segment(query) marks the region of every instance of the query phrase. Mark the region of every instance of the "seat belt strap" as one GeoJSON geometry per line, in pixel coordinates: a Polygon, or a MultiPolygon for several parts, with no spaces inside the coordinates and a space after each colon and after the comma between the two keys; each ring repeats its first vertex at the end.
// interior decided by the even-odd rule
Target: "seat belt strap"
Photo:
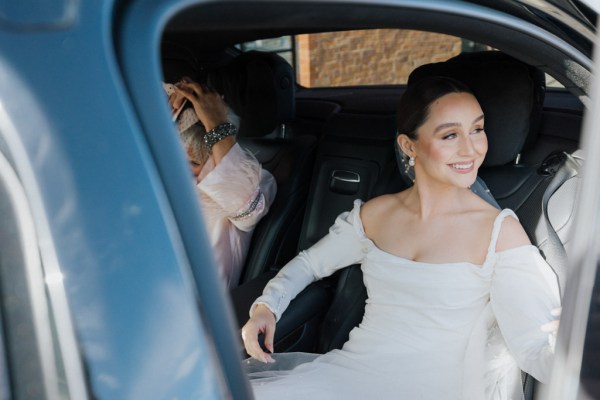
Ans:
{"type": "Polygon", "coordinates": [[[543,214],[547,232],[547,245],[544,251],[544,257],[556,274],[558,279],[561,295],[566,283],[568,262],[567,255],[563,244],[552,224],[549,217],[548,206],[550,199],[563,184],[570,179],[578,175],[579,165],[571,155],[565,153],[566,158],[564,162],[560,167],[546,189],[543,196],[542,201],[543,214]]]}

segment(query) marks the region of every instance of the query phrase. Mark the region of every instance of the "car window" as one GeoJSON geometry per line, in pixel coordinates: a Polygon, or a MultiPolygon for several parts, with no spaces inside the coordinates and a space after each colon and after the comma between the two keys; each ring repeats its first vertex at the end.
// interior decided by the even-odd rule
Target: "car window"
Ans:
{"type": "Polygon", "coordinates": [[[276,38],[261,39],[255,41],[242,43],[237,46],[242,52],[255,50],[267,52],[273,52],[280,55],[292,65],[296,65],[296,37],[289,35],[276,38]]]}
{"type": "MultiPolygon", "coordinates": [[[[316,33],[265,39],[242,43],[237,46],[242,51],[254,50],[278,53],[296,69],[296,80],[299,85],[305,87],[330,87],[397,84],[406,84],[411,71],[423,64],[444,61],[463,52],[484,51],[494,51],[491,47],[480,43],[454,36],[423,31],[394,29],[375,29],[336,32],[316,33]]],[[[547,76],[547,86],[552,87],[563,87],[554,78],[547,76]]]]}

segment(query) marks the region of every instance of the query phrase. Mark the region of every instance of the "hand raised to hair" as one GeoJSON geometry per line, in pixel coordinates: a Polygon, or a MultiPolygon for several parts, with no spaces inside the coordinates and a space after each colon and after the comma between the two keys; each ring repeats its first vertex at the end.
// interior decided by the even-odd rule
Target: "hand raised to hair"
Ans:
{"type": "Polygon", "coordinates": [[[183,81],[175,85],[175,94],[183,97],[191,102],[199,119],[204,126],[207,132],[211,130],[220,124],[227,122],[227,107],[221,95],[214,91],[206,88],[199,84],[188,79],[184,79],[183,81]]]}
{"type": "MultiPolygon", "coordinates": [[[[177,120],[185,105],[189,101],[181,94],[176,93],[176,89],[174,84],[168,83],[163,82],[162,84],[165,91],[167,95],[169,104],[171,109],[171,113],[173,121],[177,120]]],[[[195,118],[197,118],[194,113],[195,118]]]]}

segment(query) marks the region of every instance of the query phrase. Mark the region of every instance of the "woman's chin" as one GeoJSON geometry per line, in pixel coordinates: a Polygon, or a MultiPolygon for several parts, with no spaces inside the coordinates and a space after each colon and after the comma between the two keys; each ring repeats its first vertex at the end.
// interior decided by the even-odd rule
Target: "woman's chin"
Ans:
{"type": "Polygon", "coordinates": [[[472,173],[474,174],[469,174],[464,176],[459,179],[456,180],[456,186],[463,188],[470,188],[475,182],[477,178],[477,173],[472,173]]]}

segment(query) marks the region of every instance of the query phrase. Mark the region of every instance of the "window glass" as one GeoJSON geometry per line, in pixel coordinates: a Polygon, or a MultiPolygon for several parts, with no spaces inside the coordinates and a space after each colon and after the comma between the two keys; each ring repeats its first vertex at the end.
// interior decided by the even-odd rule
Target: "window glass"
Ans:
{"type": "Polygon", "coordinates": [[[287,59],[295,68],[298,82],[301,86],[312,87],[350,86],[367,85],[405,84],[411,71],[422,64],[444,61],[463,52],[489,50],[494,50],[487,46],[453,36],[421,31],[390,29],[377,29],[307,34],[256,41],[242,44],[238,46],[242,51],[257,50],[275,52],[287,59]]]}
{"type": "Polygon", "coordinates": [[[462,46],[461,40],[455,37],[426,32],[402,30],[364,30],[302,35],[297,37],[297,59],[298,83],[307,87],[401,84],[406,83],[409,73],[421,64],[443,61],[460,53],[462,46]]]}
{"type": "MultiPolygon", "coordinates": [[[[411,71],[422,64],[444,61],[463,52],[484,51],[494,51],[490,46],[453,36],[421,31],[390,29],[377,29],[307,34],[265,39],[239,44],[238,48],[243,51],[254,50],[277,53],[295,67],[297,83],[305,87],[356,86],[367,85],[405,84],[411,71]]],[[[563,88],[560,83],[550,75],[546,75],[546,86],[552,88],[563,88]]]]}
{"type": "Polygon", "coordinates": [[[295,41],[293,36],[283,36],[283,37],[264,39],[239,44],[237,47],[244,52],[253,50],[278,53],[281,56],[293,66],[296,64],[294,56],[295,56],[295,41]]]}

